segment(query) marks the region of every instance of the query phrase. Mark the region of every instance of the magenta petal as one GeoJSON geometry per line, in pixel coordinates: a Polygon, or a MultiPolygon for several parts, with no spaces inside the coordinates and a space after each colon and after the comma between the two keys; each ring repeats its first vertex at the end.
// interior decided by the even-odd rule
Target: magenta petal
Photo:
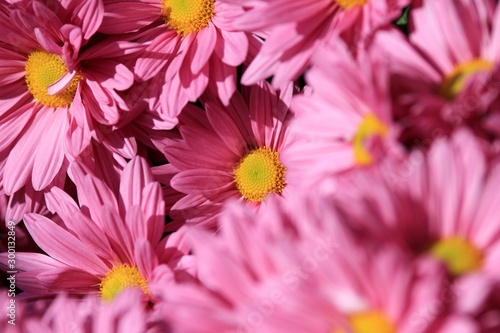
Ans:
{"type": "Polygon", "coordinates": [[[2,133],[2,139],[0,142],[0,152],[7,148],[10,144],[18,138],[18,136],[32,117],[35,111],[32,104],[27,104],[15,110],[0,120],[0,133],[2,133]]]}
{"type": "Polygon", "coordinates": [[[68,265],[76,268],[80,268],[92,274],[101,274],[109,269],[107,265],[91,250],[73,235],[45,217],[37,214],[27,214],[25,217],[25,224],[31,235],[37,244],[48,254],[52,257],[68,265]]]}
{"type": "Polygon", "coordinates": [[[230,32],[223,30],[219,30],[223,41],[216,46],[215,51],[222,61],[226,64],[232,66],[238,66],[243,63],[246,58],[249,46],[248,38],[246,34],[242,32],[230,32]]]}
{"type": "Polygon", "coordinates": [[[102,229],[106,228],[107,221],[101,217],[101,213],[104,206],[109,207],[118,213],[118,205],[114,195],[110,188],[101,180],[90,174],[88,174],[80,178],[75,179],[75,183],[80,190],[78,192],[78,199],[80,203],[80,206],[86,206],[91,216],[92,220],[99,224],[102,229]]]}
{"type": "Polygon", "coordinates": [[[160,10],[154,6],[145,2],[138,2],[128,1],[126,2],[105,3],[105,9],[103,22],[99,28],[99,31],[106,34],[121,34],[138,30],[146,26],[156,20],[159,16],[160,10]]]}
{"type": "Polygon", "coordinates": [[[159,183],[154,182],[149,184],[142,189],[142,197],[141,210],[143,213],[147,227],[147,237],[152,244],[155,244],[159,242],[163,234],[165,213],[165,203],[163,199],[163,194],[162,189],[159,183]]]}
{"type": "MultiPolygon", "coordinates": [[[[65,267],[63,268],[58,268],[44,271],[38,274],[37,277],[41,284],[50,289],[55,293],[58,292],[70,291],[74,293],[83,293],[87,294],[93,292],[97,292],[99,288],[100,279],[94,275],[82,270],[65,267]]],[[[99,276],[104,276],[105,272],[100,272],[99,276]]]]}

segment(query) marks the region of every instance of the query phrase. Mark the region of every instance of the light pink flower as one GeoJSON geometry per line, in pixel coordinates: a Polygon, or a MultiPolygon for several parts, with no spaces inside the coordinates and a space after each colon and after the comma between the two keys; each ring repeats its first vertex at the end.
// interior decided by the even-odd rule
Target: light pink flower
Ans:
{"type": "Polygon", "coordinates": [[[492,101],[498,94],[498,83],[500,56],[500,11],[492,0],[466,0],[460,1],[447,0],[443,1],[423,1],[423,5],[410,10],[410,33],[408,38],[395,29],[380,32],[376,35],[371,49],[374,57],[386,59],[391,69],[393,92],[395,104],[395,115],[404,126],[403,140],[409,145],[427,144],[440,135],[449,133],[460,126],[467,125],[485,137],[499,132],[493,126],[498,123],[498,114],[490,119],[489,113],[498,109],[498,101],[492,105],[492,101]]]}
{"type": "Polygon", "coordinates": [[[236,67],[244,61],[247,53],[248,41],[245,33],[232,31],[230,24],[233,18],[241,10],[236,6],[216,0],[198,0],[187,3],[168,0],[139,0],[129,1],[107,0],[104,7],[105,19],[99,30],[106,33],[120,33],[140,30],[143,37],[139,40],[148,46],[139,56],[135,70],[136,77],[142,81],[150,81],[146,96],[151,110],[157,113],[164,122],[163,126],[169,129],[175,126],[178,114],[189,101],[195,102],[208,86],[215,93],[227,104],[236,88],[236,67]]]}
{"type": "MultiPolygon", "coordinates": [[[[154,182],[148,166],[144,159],[136,157],[124,168],[119,186],[119,197],[115,197],[111,189],[102,181],[91,174],[83,174],[78,168],[74,170],[80,208],[64,191],[54,187],[46,194],[48,207],[55,211],[62,220],[60,225],[38,214],[26,214],[25,223],[33,239],[48,255],[36,253],[16,253],[16,267],[19,272],[16,277],[18,287],[31,294],[40,295],[55,294],[63,291],[71,293],[95,294],[99,293],[104,300],[111,300],[122,290],[129,286],[140,287],[147,298],[155,299],[149,292],[148,285],[153,282],[168,283],[176,279],[176,271],[192,271],[188,258],[184,256],[189,250],[180,232],[167,238],[162,239],[165,212],[161,189],[159,183],[154,182]]],[[[2,267],[6,269],[6,256],[2,255],[2,267]]]]}
{"type": "Polygon", "coordinates": [[[276,206],[264,214],[257,214],[241,203],[229,205],[222,215],[220,232],[215,236],[209,233],[191,229],[200,283],[176,285],[159,292],[161,300],[153,317],[170,322],[173,332],[257,332],[261,333],[282,332],[342,332],[365,333],[358,325],[373,328],[377,333],[410,332],[451,332],[461,325],[471,324],[465,317],[450,314],[451,303],[440,304],[439,312],[433,312],[429,305],[441,301],[441,292],[451,288],[446,282],[443,266],[432,260],[415,261],[399,247],[378,243],[376,239],[362,238],[337,215],[330,199],[309,193],[292,203],[270,199],[276,206]],[[308,220],[294,214],[295,210],[307,213],[308,220]],[[268,227],[268,222],[275,225],[275,231],[268,227]]]}
{"type": "Polygon", "coordinates": [[[103,7],[101,1],[93,0],[83,3],[76,1],[52,2],[50,6],[42,1],[18,1],[12,4],[0,3],[0,19],[3,23],[0,29],[0,72],[4,73],[0,79],[3,99],[0,105],[0,132],[2,136],[0,143],[0,183],[7,195],[13,195],[29,182],[35,191],[39,191],[55,183],[62,187],[61,178],[64,179],[67,163],[88,146],[92,137],[102,142],[112,149],[130,158],[135,154],[135,139],[125,138],[116,131],[110,132],[128,107],[118,93],[130,87],[133,82],[133,73],[117,58],[140,50],[138,45],[117,38],[102,40],[91,46],[87,43],[97,30],[102,21],[103,7]]]}
{"type": "Polygon", "coordinates": [[[179,127],[180,135],[160,141],[157,145],[165,154],[170,164],[155,169],[157,175],[173,175],[170,184],[172,188],[186,195],[173,205],[170,212],[172,218],[190,223],[203,224],[208,227],[216,227],[216,218],[221,208],[228,199],[233,198],[244,201],[257,208],[264,206],[268,196],[285,196],[298,180],[293,166],[281,157],[293,142],[288,130],[288,108],[292,95],[292,84],[278,94],[266,81],[257,85],[243,89],[242,95],[238,92],[234,94],[228,106],[224,106],[213,97],[206,99],[204,105],[206,112],[189,104],[181,114],[179,127]]]}
{"type": "Polygon", "coordinates": [[[327,175],[337,174],[357,168],[368,167],[388,159],[400,159],[403,155],[402,148],[398,142],[399,129],[392,119],[392,112],[387,83],[387,73],[383,62],[372,64],[366,61],[366,54],[361,52],[355,61],[342,42],[337,39],[337,42],[326,45],[316,51],[313,60],[313,65],[305,76],[307,85],[302,94],[294,95],[291,108],[294,116],[290,127],[299,139],[289,150],[291,162],[302,167],[301,172],[305,183],[320,185],[327,175]]]}
{"type": "Polygon", "coordinates": [[[413,152],[405,163],[387,164],[370,174],[358,174],[353,187],[342,186],[344,192],[337,197],[339,208],[345,218],[345,223],[358,229],[367,231],[373,237],[385,242],[398,244],[417,257],[433,258],[442,262],[455,286],[453,290],[460,295],[453,303],[454,311],[466,314],[475,321],[476,329],[484,329],[500,319],[500,315],[495,310],[495,295],[500,279],[498,264],[500,256],[500,217],[497,211],[500,201],[496,192],[500,184],[500,166],[497,161],[490,161],[487,144],[462,128],[449,139],[441,138],[435,141],[427,153],[413,152]]]}
{"type": "Polygon", "coordinates": [[[401,15],[401,9],[411,1],[404,0],[266,0],[246,1],[224,0],[228,4],[236,3],[246,11],[242,14],[235,17],[233,25],[235,29],[254,33],[261,36],[265,39],[265,43],[242,77],[242,84],[252,84],[273,76],[272,83],[277,89],[288,81],[297,79],[302,72],[307,66],[316,49],[333,35],[337,36],[342,34],[345,40],[354,48],[362,46],[380,26],[386,25],[396,18],[401,15]]]}

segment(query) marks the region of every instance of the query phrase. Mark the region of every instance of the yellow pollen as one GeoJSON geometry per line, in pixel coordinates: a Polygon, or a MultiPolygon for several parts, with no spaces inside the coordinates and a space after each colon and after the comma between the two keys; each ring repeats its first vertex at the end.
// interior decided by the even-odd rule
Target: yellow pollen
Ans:
{"type": "Polygon", "coordinates": [[[52,54],[45,51],[36,51],[29,54],[25,67],[25,79],[28,89],[38,103],[42,104],[49,107],[58,107],[69,106],[73,100],[78,86],[78,82],[81,77],[78,74],[63,91],[54,95],[49,95],[47,89],[52,84],[62,77],[67,71],[66,65],[56,54],[52,54]]]}
{"type": "Polygon", "coordinates": [[[364,5],[369,1],[367,0],[335,0],[341,8],[348,9],[356,6],[360,6],[364,5]]]}
{"type": "MultiPolygon", "coordinates": [[[[396,331],[394,326],[384,314],[378,311],[368,311],[364,312],[356,313],[349,317],[350,328],[352,333],[395,333],[396,331]]],[[[341,329],[336,329],[331,333],[345,333],[345,331],[341,329]]]]}
{"type": "Polygon", "coordinates": [[[457,276],[479,270],[482,267],[483,257],[481,250],[467,240],[459,236],[455,236],[442,239],[433,245],[429,253],[436,258],[444,262],[451,274],[457,276]]]}
{"type": "Polygon", "coordinates": [[[373,161],[373,157],[367,149],[365,145],[365,141],[377,135],[384,137],[388,135],[388,130],[387,126],[380,121],[374,114],[369,114],[364,117],[355,134],[353,141],[353,145],[355,162],[359,165],[370,165],[373,161]]]}
{"type": "Polygon", "coordinates": [[[120,265],[114,266],[106,275],[101,281],[100,286],[100,292],[101,298],[105,301],[112,301],[120,292],[129,287],[140,287],[145,294],[149,294],[147,287],[147,282],[141,275],[137,267],[124,264],[120,265]]]}
{"type": "Polygon", "coordinates": [[[449,99],[453,99],[456,95],[462,91],[465,85],[468,78],[474,74],[481,72],[488,72],[494,69],[494,64],[490,61],[482,59],[476,59],[471,61],[460,64],[454,67],[452,71],[447,75],[441,84],[440,89],[440,93],[444,98],[449,99]]]}
{"type": "Polygon", "coordinates": [[[239,191],[246,200],[257,202],[262,202],[269,193],[281,194],[286,184],[284,178],[286,169],[280,162],[278,153],[269,148],[259,148],[249,152],[246,156],[241,159],[233,172],[236,186],[239,191]]]}
{"type": "Polygon", "coordinates": [[[166,23],[169,28],[174,30],[183,37],[191,33],[200,31],[202,28],[207,27],[213,16],[214,0],[163,0],[162,4],[163,4],[162,14],[166,23]]]}

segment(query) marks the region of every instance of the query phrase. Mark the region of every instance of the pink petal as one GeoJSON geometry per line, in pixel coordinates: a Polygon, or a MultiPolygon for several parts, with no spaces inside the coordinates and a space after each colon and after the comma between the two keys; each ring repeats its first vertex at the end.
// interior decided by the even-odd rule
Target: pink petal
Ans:
{"type": "Polygon", "coordinates": [[[25,225],[36,243],[49,255],[53,258],[73,267],[82,269],[92,274],[101,274],[108,271],[108,267],[93,251],[89,251],[87,246],[74,236],[50,220],[43,216],[34,214],[27,214],[25,217],[25,225]]]}
{"type": "Polygon", "coordinates": [[[195,170],[186,170],[179,173],[172,178],[171,185],[174,189],[187,194],[201,194],[207,196],[215,195],[234,187],[234,178],[230,173],[218,170],[204,169],[197,169],[195,170]]]}
{"type": "Polygon", "coordinates": [[[209,22],[209,26],[199,31],[190,49],[195,51],[194,56],[190,59],[185,60],[191,62],[191,71],[195,74],[201,71],[202,68],[207,65],[208,61],[214,50],[217,40],[217,31],[213,24],[209,22]]]}
{"type": "Polygon", "coordinates": [[[142,191],[145,186],[155,181],[154,180],[147,162],[143,157],[134,157],[127,165],[124,169],[121,177],[120,188],[120,193],[122,201],[121,205],[124,211],[129,206],[136,205],[140,205],[142,201],[142,191]]]}
{"type": "Polygon", "coordinates": [[[148,25],[157,19],[160,14],[160,9],[153,5],[142,1],[134,2],[126,1],[121,2],[111,3],[105,3],[104,8],[104,18],[99,30],[101,32],[107,34],[123,34],[129,32],[135,31],[148,25]]]}
{"type": "Polygon", "coordinates": [[[26,182],[31,174],[35,159],[36,150],[41,139],[44,134],[46,129],[49,128],[53,117],[51,109],[43,108],[37,112],[33,121],[11,151],[7,159],[3,175],[4,179],[4,188],[6,193],[10,195],[20,189],[26,182]]]}
{"type": "Polygon", "coordinates": [[[104,8],[103,1],[97,0],[89,0],[82,2],[78,1],[74,1],[70,2],[71,6],[67,9],[72,15],[72,22],[78,22],[81,26],[84,37],[87,40],[97,31],[103,20],[104,8]]]}
{"type": "Polygon", "coordinates": [[[159,265],[158,259],[149,241],[142,238],[135,240],[134,258],[135,263],[142,274],[144,274],[144,278],[149,280],[155,268],[159,265]]]}
{"type": "Polygon", "coordinates": [[[65,107],[54,111],[52,117],[52,121],[39,141],[33,166],[32,181],[35,190],[41,190],[47,186],[54,178],[61,168],[64,158],[64,152],[63,148],[64,136],[66,132],[68,120],[68,111],[65,107]]]}

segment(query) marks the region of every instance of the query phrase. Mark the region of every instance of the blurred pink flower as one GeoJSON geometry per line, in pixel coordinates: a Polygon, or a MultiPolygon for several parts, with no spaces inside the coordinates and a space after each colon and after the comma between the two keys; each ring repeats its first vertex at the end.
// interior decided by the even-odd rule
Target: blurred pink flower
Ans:
{"type": "Polygon", "coordinates": [[[278,201],[275,196],[269,200],[277,205],[260,215],[239,202],[228,205],[221,216],[220,231],[216,236],[209,232],[190,228],[198,270],[199,283],[187,283],[158,291],[160,301],[153,317],[170,322],[173,332],[257,332],[261,333],[282,332],[307,332],[364,333],[363,326],[379,333],[410,332],[453,332],[458,327],[471,324],[460,315],[450,313],[452,304],[444,301],[438,313],[428,307],[440,299],[443,290],[449,290],[443,267],[436,261],[424,259],[417,262],[403,249],[393,245],[379,243],[374,239],[364,239],[337,214],[330,199],[310,193],[293,201],[278,201]],[[294,214],[295,210],[307,213],[307,219],[294,214]],[[275,224],[276,229],[269,228],[268,222],[275,224]]]}
{"type": "Polygon", "coordinates": [[[368,173],[358,172],[349,185],[339,184],[343,191],[337,195],[337,206],[348,225],[380,242],[397,244],[417,258],[431,258],[442,263],[447,270],[448,277],[453,283],[452,291],[461,295],[453,301],[453,312],[466,315],[472,322],[466,326],[474,332],[487,332],[490,327],[499,328],[500,318],[497,295],[500,278],[498,263],[500,256],[500,217],[497,211],[500,199],[496,192],[500,184],[500,164],[490,158],[487,144],[473,135],[470,131],[462,128],[453,134],[452,138],[441,138],[436,140],[425,155],[419,151],[414,151],[404,163],[388,163],[368,173]]]}
{"type": "Polygon", "coordinates": [[[493,99],[498,96],[498,83],[500,56],[500,10],[495,9],[494,1],[486,0],[466,0],[460,1],[447,0],[443,1],[423,1],[423,5],[410,10],[410,34],[408,38],[395,29],[387,29],[376,34],[371,50],[373,57],[386,60],[391,70],[392,91],[395,104],[395,115],[400,123],[404,124],[404,141],[410,145],[429,143],[437,136],[451,133],[454,129],[466,124],[486,137],[492,132],[488,129],[487,112],[498,109],[498,101],[492,106],[493,99]]]}
{"type": "Polygon", "coordinates": [[[294,95],[291,108],[294,116],[290,127],[299,139],[289,150],[293,163],[302,167],[301,173],[304,183],[315,184],[324,183],[325,176],[344,172],[356,168],[368,167],[388,159],[400,159],[404,156],[402,147],[398,142],[399,126],[393,122],[385,68],[384,63],[371,64],[365,60],[367,54],[360,52],[356,61],[341,41],[337,40],[316,50],[311,68],[305,76],[307,85],[302,94],[294,95]]]}
{"type": "Polygon", "coordinates": [[[242,77],[242,84],[252,84],[273,76],[272,82],[274,87],[279,88],[291,80],[295,80],[309,64],[310,60],[317,48],[333,36],[343,35],[344,39],[354,48],[362,46],[380,26],[384,26],[401,15],[402,8],[411,2],[407,0],[268,0],[252,0],[246,1],[222,0],[228,4],[238,4],[244,11],[243,15],[238,15],[234,17],[233,27],[238,30],[250,32],[260,35],[265,39],[265,43],[242,77]]]}

